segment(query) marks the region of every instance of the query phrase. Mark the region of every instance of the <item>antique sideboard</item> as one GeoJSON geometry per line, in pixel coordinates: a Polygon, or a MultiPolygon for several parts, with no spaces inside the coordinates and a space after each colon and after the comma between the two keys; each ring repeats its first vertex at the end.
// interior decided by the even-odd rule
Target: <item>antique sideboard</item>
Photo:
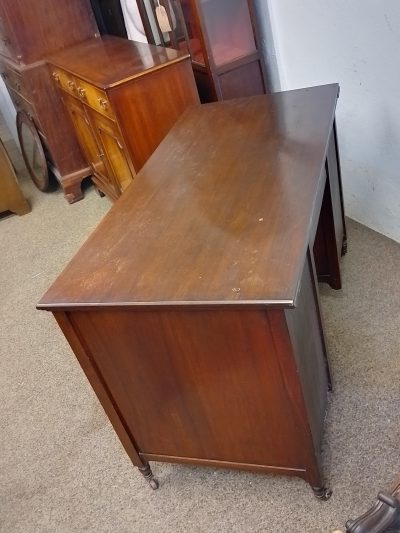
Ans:
{"type": "Polygon", "coordinates": [[[38,304],[39,309],[51,310],[64,333],[132,461],[156,489],[149,461],[166,461],[298,476],[309,482],[318,498],[327,499],[331,493],[324,483],[321,462],[321,443],[330,379],[327,351],[319,302],[318,277],[337,289],[341,286],[339,259],[345,249],[346,235],[335,120],[338,85],[331,85],[197,106],[186,111],[125,192],[38,304]]]}
{"type": "Polygon", "coordinates": [[[189,107],[200,103],[188,54],[148,44],[134,42],[116,37],[107,36],[102,38],[91,39],[62,51],[49,58],[50,71],[69,116],[84,156],[91,169],[92,179],[98,188],[113,200],[117,199],[126,188],[182,113],[189,107]]]}

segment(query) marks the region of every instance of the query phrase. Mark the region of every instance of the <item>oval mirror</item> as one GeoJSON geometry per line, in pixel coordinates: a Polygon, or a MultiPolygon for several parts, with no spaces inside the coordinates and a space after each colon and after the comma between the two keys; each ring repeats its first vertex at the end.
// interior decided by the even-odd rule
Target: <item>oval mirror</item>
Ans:
{"type": "Polygon", "coordinates": [[[40,138],[33,120],[23,111],[18,111],[17,116],[17,128],[18,136],[23,157],[29,173],[34,183],[40,191],[45,191],[49,190],[49,176],[46,158],[40,138]]]}

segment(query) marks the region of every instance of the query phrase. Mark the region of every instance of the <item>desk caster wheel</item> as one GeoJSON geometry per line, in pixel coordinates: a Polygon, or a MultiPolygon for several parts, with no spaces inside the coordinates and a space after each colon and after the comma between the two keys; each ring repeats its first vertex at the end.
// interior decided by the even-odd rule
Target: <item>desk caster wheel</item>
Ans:
{"type": "Polygon", "coordinates": [[[319,487],[315,488],[313,487],[312,489],[316,498],[322,501],[326,501],[330,499],[332,495],[332,490],[328,488],[324,487],[319,487]]]}
{"type": "Polygon", "coordinates": [[[159,483],[154,477],[150,466],[148,463],[144,466],[139,468],[139,470],[152,489],[155,490],[159,488],[159,483]]]}
{"type": "Polygon", "coordinates": [[[159,487],[159,483],[157,479],[154,478],[149,481],[149,484],[150,486],[153,490],[157,490],[159,487]]]}

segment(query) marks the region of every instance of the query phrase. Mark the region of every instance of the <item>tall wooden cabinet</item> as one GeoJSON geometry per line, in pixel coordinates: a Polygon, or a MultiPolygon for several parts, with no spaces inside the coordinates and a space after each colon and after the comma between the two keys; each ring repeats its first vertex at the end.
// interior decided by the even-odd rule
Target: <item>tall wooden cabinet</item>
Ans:
{"type": "Polygon", "coordinates": [[[71,0],[67,2],[55,0],[0,0],[0,63],[1,73],[16,109],[25,111],[32,119],[38,130],[50,167],[60,183],[69,202],[74,202],[82,197],[80,186],[81,180],[92,172],[83,156],[64,108],[50,76],[45,61],[45,57],[59,50],[98,35],[98,30],[89,0],[71,0]]]}
{"type": "Polygon", "coordinates": [[[266,93],[265,70],[260,51],[254,4],[254,0],[138,0],[144,25],[149,39],[182,50],[189,50],[192,60],[192,64],[201,100],[205,102],[257,95],[266,93]],[[160,25],[156,9],[161,5],[165,8],[169,23],[160,25]]]}
{"type": "Polygon", "coordinates": [[[93,39],[63,51],[49,58],[49,67],[55,83],[58,87],[86,160],[92,170],[94,182],[100,190],[114,200],[120,196],[185,109],[199,102],[196,86],[191,68],[189,55],[174,50],[107,36],[99,39],[93,39]]]}

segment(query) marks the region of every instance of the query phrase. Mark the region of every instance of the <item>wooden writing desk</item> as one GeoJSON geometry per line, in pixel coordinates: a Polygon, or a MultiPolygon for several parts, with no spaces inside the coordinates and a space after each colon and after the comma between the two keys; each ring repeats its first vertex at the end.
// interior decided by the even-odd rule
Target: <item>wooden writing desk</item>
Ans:
{"type": "Polygon", "coordinates": [[[133,463],[156,486],[148,461],[168,461],[296,475],[308,481],[319,498],[329,497],[321,477],[320,444],[330,381],[315,271],[335,288],[340,288],[339,257],[346,239],[334,118],[338,89],[337,84],[196,107],[185,113],[122,196],[37,306],[52,311],[91,383],[133,463]]]}

